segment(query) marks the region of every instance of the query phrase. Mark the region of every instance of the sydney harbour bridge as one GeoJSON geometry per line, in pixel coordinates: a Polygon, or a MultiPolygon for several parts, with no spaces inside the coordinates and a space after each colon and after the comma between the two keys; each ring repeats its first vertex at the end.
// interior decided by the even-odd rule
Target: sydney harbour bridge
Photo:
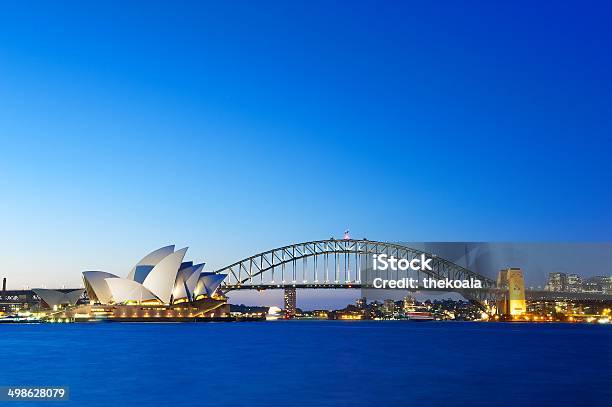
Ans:
{"type": "MultiPolygon", "coordinates": [[[[449,291],[456,292],[472,302],[482,307],[485,301],[495,301],[508,297],[508,287],[498,287],[497,281],[474,272],[441,257],[399,244],[361,239],[335,239],[331,239],[306,242],[288,245],[256,254],[219,269],[215,272],[227,275],[221,289],[225,293],[238,290],[303,289],[368,289],[375,288],[372,283],[377,278],[398,280],[407,276],[407,272],[399,270],[373,270],[372,265],[373,256],[385,255],[409,261],[423,255],[430,259],[431,270],[410,271],[417,281],[429,278],[437,280],[480,280],[480,288],[461,288],[433,289],[420,286],[411,291],[449,291]]],[[[526,299],[554,300],[559,299],[599,299],[600,296],[580,293],[559,293],[537,290],[525,290],[526,299]]],[[[491,270],[493,274],[500,270],[491,270]]]]}

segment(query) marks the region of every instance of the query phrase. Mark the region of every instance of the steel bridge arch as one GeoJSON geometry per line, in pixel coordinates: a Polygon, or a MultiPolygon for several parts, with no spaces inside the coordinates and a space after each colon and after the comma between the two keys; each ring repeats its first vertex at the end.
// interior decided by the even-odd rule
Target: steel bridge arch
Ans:
{"type": "Polygon", "coordinates": [[[216,273],[227,274],[227,278],[222,285],[221,290],[226,293],[233,290],[244,289],[275,288],[367,288],[362,281],[359,258],[363,256],[386,254],[401,259],[411,259],[423,255],[432,259],[431,263],[432,271],[426,270],[420,272],[435,279],[467,280],[471,278],[480,280],[483,288],[489,290],[497,288],[495,281],[433,254],[394,243],[374,241],[363,239],[359,240],[351,239],[342,240],[328,239],[293,244],[269,250],[254,255],[217,270],[216,273]],[[339,255],[344,255],[349,262],[352,255],[356,257],[356,280],[349,279],[344,281],[338,281],[337,259],[339,255]],[[335,256],[334,280],[330,280],[327,273],[322,281],[317,280],[316,263],[319,256],[326,257],[331,255],[335,256]],[[308,258],[315,258],[315,272],[313,281],[308,281],[304,278],[300,281],[296,279],[296,264],[299,260],[304,261],[305,266],[308,258]],[[285,278],[284,269],[289,263],[293,269],[292,277],[288,282],[285,278]],[[281,281],[275,281],[275,270],[281,269],[281,281]],[[269,275],[272,279],[263,279],[269,275]]]}

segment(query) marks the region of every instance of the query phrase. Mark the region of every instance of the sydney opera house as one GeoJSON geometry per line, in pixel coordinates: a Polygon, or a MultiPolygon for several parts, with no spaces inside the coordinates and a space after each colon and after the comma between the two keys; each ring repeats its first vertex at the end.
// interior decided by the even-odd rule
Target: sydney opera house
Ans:
{"type": "MultiPolygon", "coordinates": [[[[89,300],[89,304],[72,307],[67,313],[66,318],[138,320],[187,320],[195,318],[209,318],[222,317],[229,314],[226,299],[218,289],[226,275],[203,271],[204,263],[198,264],[185,260],[187,248],[176,250],[174,244],[152,251],[141,260],[123,277],[104,271],[83,271],[83,280],[89,300]]],[[[64,303],[74,300],[63,295],[64,303]]]]}

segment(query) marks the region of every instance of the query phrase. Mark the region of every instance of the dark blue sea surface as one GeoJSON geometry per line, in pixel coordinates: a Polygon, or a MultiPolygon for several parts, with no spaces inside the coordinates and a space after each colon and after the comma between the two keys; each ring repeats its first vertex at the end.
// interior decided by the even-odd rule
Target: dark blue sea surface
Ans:
{"type": "Polygon", "coordinates": [[[277,321],[240,323],[132,323],[0,325],[0,386],[37,386],[61,385],[70,387],[70,401],[35,403],[6,402],[11,405],[148,406],[186,406],[373,405],[415,405],[526,406],[612,405],[612,326],[571,324],[483,323],[439,322],[414,323],[406,322],[277,321]]]}

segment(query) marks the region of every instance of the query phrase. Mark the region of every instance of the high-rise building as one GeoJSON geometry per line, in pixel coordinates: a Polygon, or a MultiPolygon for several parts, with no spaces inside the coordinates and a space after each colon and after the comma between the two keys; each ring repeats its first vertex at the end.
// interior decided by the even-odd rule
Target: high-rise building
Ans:
{"type": "Polygon", "coordinates": [[[284,293],[284,298],[285,318],[288,319],[295,317],[297,307],[296,306],[296,288],[285,288],[284,293]]]}
{"type": "Polygon", "coordinates": [[[607,276],[602,278],[602,287],[604,294],[607,294],[612,295],[612,276],[607,276]]]}
{"type": "Polygon", "coordinates": [[[508,296],[498,302],[498,312],[503,314],[515,316],[526,314],[525,288],[523,274],[521,268],[509,268],[500,271],[498,275],[498,279],[497,283],[499,288],[508,289],[508,296]]]}
{"type": "Polygon", "coordinates": [[[567,291],[576,293],[578,292],[582,292],[582,278],[577,274],[568,274],[567,277],[567,291]]]}
{"type": "Polygon", "coordinates": [[[568,277],[566,273],[558,272],[553,273],[549,273],[549,276],[547,285],[548,291],[558,292],[562,292],[567,291],[568,277]]]}
{"type": "Polygon", "coordinates": [[[367,302],[367,301],[366,297],[361,297],[356,300],[356,307],[360,309],[362,309],[366,308],[367,302]]]}
{"type": "Polygon", "coordinates": [[[403,302],[403,311],[405,312],[414,311],[414,308],[416,304],[416,300],[413,297],[409,296],[405,296],[403,302]]]}
{"type": "Polygon", "coordinates": [[[582,291],[587,293],[602,294],[605,292],[604,289],[606,285],[606,281],[607,277],[601,276],[595,276],[590,278],[583,282],[582,287],[582,291]]]}
{"type": "Polygon", "coordinates": [[[393,315],[395,311],[395,301],[391,299],[385,299],[383,305],[383,313],[387,316],[393,316],[393,315]]]}

